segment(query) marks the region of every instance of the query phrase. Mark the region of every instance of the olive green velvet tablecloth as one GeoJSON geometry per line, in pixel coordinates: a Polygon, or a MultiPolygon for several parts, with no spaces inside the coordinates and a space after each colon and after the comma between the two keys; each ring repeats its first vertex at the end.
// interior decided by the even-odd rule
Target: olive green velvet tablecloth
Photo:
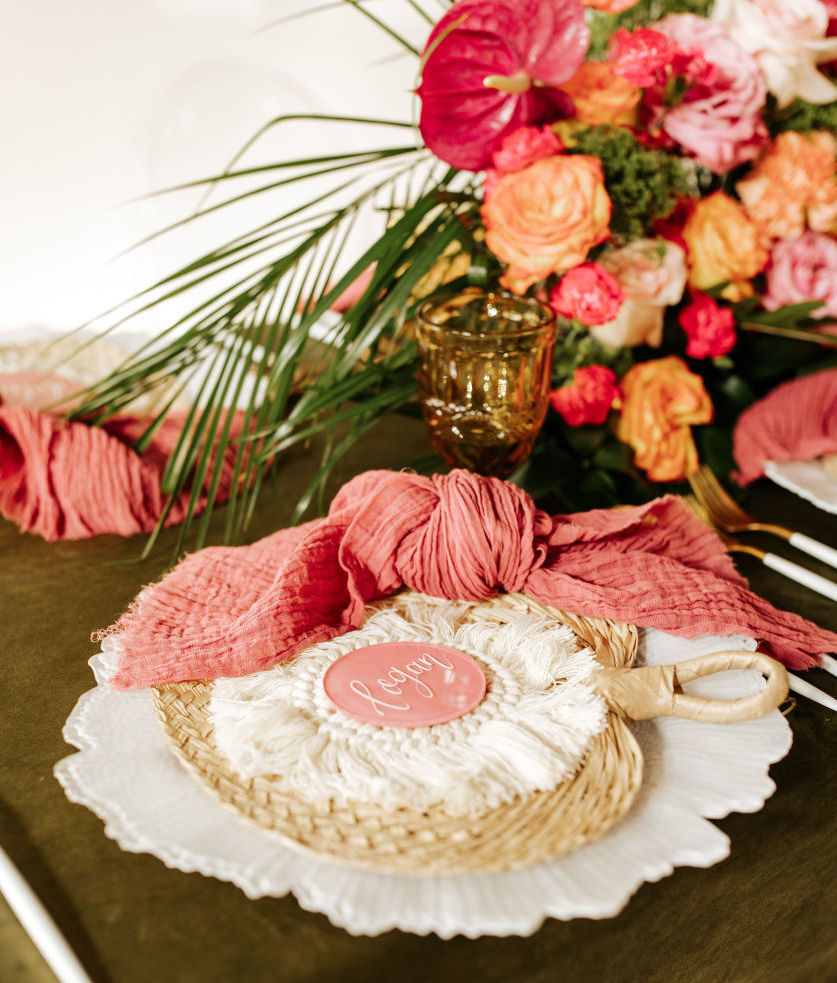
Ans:
{"type": "MultiPolygon", "coordinates": [[[[176,533],[169,531],[151,560],[134,564],[143,542],[106,536],[83,542],[47,544],[0,520],[0,842],[40,896],[97,983],[273,983],[353,983],[357,981],[491,981],[515,983],[834,983],[837,979],[837,715],[801,698],[789,715],[795,739],[789,755],[770,770],[778,789],[758,814],[733,815],[717,823],[731,839],[731,857],[710,869],[680,868],[656,884],[644,884],[618,917],[606,920],[549,921],[531,938],[438,939],[391,932],[375,938],[354,938],[323,917],[302,910],[293,897],[252,901],[232,884],[168,869],[154,856],[127,854],[105,835],[102,822],[86,808],[69,802],[52,774],[54,764],[73,750],[62,741],[61,728],[79,696],[95,684],[86,660],[96,651],[89,634],[113,622],[144,584],[157,579],[169,565],[176,533]]],[[[417,456],[428,451],[421,428],[415,421],[388,420],[373,430],[335,479],[337,483],[366,468],[402,466],[407,446],[417,456]]],[[[286,524],[299,493],[318,465],[316,456],[299,453],[285,461],[248,534],[254,539],[286,524]]],[[[0,983],[42,983],[54,978],[16,920],[0,898],[0,983]]],[[[739,565],[756,590],[779,606],[794,610],[837,630],[837,611],[831,602],[764,569],[746,556],[739,565]]],[[[764,482],[752,500],[761,517],[785,522],[832,545],[837,543],[837,519],[764,482]]],[[[754,539],[829,576],[837,573],[778,543],[754,539]]],[[[837,696],[837,680],[818,669],[807,678],[837,696]]]]}

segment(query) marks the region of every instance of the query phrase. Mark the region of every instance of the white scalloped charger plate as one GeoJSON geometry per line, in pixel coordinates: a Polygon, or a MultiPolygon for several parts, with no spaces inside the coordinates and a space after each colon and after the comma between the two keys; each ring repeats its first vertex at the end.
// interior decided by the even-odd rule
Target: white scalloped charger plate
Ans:
{"type": "MultiPolygon", "coordinates": [[[[769,765],[785,756],[791,745],[791,728],[778,710],[752,722],[721,725],[666,718],[634,725],[646,762],[644,786],[629,816],[603,838],[553,862],[499,874],[446,877],[409,876],[362,871],[294,851],[221,805],[177,763],[157,723],[148,691],[109,691],[104,680],[113,664],[115,640],[109,639],[91,663],[100,685],[82,696],[64,727],[65,740],[81,750],[58,763],[54,772],[72,801],[86,805],[105,821],[105,832],[127,851],[152,853],[173,869],[198,872],[237,884],[249,897],[295,895],[302,908],[322,913],[352,934],[374,935],[395,928],[419,934],[456,935],[529,935],[547,918],[604,918],[616,915],[642,883],[659,880],[679,866],[708,867],[729,855],[729,839],[709,821],[733,812],[756,812],[776,788],[768,775],[769,765]]],[[[728,648],[754,648],[752,640],[738,636],[687,641],[655,631],[642,632],[640,659],[650,664],[673,662],[728,648]]],[[[731,698],[751,693],[762,684],[755,672],[731,672],[690,683],[688,691],[700,696],[731,698]]]]}
{"type": "Polygon", "coordinates": [[[837,480],[819,460],[806,461],[766,462],[765,473],[773,482],[805,499],[821,509],[837,515],[837,480]]]}

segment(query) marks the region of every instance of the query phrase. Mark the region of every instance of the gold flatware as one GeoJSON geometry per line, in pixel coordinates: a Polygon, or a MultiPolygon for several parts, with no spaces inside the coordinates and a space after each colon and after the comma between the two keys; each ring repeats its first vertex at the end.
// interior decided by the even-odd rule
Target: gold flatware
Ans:
{"type": "MultiPolygon", "coordinates": [[[[686,495],[682,499],[691,512],[705,524],[713,528],[724,544],[728,552],[738,552],[747,553],[754,556],[767,566],[808,586],[812,586],[811,581],[816,578],[828,586],[829,592],[826,596],[837,598],[837,585],[791,562],[750,545],[739,542],[714,524],[707,509],[694,496],[686,495]],[[799,579],[800,572],[806,579],[799,579]]],[[[837,710],[837,700],[806,681],[790,673],[789,684],[792,691],[813,700],[830,709],[837,710]]],[[[820,667],[837,677],[837,661],[831,655],[820,655],[820,667]]]]}
{"type": "Polygon", "coordinates": [[[706,507],[704,503],[695,496],[684,496],[684,502],[699,519],[714,529],[722,540],[728,552],[747,553],[757,558],[765,566],[837,602],[837,583],[830,580],[778,555],[751,545],[743,543],[729,535],[715,520],[712,511],[706,507]]]}
{"type": "Polygon", "coordinates": [[[729,533],[756,531],[778,536],[797,548],[833,567],[837,568],[837,550],[803,534],[777,524],[760,522],[743,510],[721,484],[715,474],[704,464],[697,472],[688,479],[693,492],[709,514],[713,525],[729,533]]]}

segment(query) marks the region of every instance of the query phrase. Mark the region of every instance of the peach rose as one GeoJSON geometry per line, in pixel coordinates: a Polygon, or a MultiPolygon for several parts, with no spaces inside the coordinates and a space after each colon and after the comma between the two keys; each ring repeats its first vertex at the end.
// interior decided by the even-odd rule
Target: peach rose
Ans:
{"type": "Polygon", "coordinates": [[[680,481],[697,471],[699,465],[697,452],[689,425],[710,422],[713,417],[713,407],[700,377],[690,371],[684,362],[675,355],[638,364],[632,367],[622,380],[622,410],[616,426],[616,436],[635,450],[635,465],[646,471],[651,480],[663,482],[680,481]]]}
{"type": "Polygon", "coordinates": [[[583,262],[591,248],[608,238],[611,202],[604,185],[601,163],[597,158],[584,155],[558,155],[539,159],[522,170],[501,176],[493,182],[480,211],[485,224],[487,246],[509,267],[499,281],[502,285],[516,293],[522,293],[532,285],[553,273],[569,269],[583,262]]]}
{"type": "Polygon", "coordinates": [[[813,131],[807,134],[787,130],[777,137],[766,154],[746,179],[737,183],[736,189],[748,214],[765,234],[773,238],[798,239],[807,228],[820,232],[837,234],[837,169],[835,162],[837,143],[833,134],[827,131],[813,131]]]}
{"type": "Polygon", "coordinates": [[[762,271],[767,263],[769,253],[762,233],[735,200],[723,192],[719,191],[699,200],[684,225],[683,236],[688,248],[689,284],[698,289],[704,290],[729,280],[731,289],[723,294],[729,299],[739,299],[753,291],[748,281],[762,271]]]}
{"type": "Polygon", "coordinates": [[[613,347],[633,347],[642,343],[656,348],[661,344],[665,308],[680,301],[686,284],[687,272],[684,251],[677,244],[661,239],[639,239],[620,249],[605,249],[597,260],[617,281],[625,295],[625,299],[616,317],[607,323],[590,328],[590,333],[598,340],[613,347]]]}
{"type": "Polygon", "coordinates": [[[602,325],[589,328],[590,334],[602,343],[614,348],[632,347],[643,344],[656,348],[661,344],[664,324],[664,307],[639,302],[626,297],[616,318],[602,325]]]}
{"type": "Polygon", "coordinates": [[[615,277],[628,297],[641,302],[663,307],[679,303],[686,284],[686,265],[684,251],[676,244],[660,238],[652,239],[636,239],[624,247],[604,250],[598,260],[603,267],[615,277]]]}
{"type": "Polygon", "coordinates": [[[574,76],[559,87],[572,98],[575,108],[575,119],[588,125],[608,124],[630,126],[636,123],[638,107],[642,93],[641,89],[622,76],[614,73],[612,64],[589,61],[583,63],[574,76]]]}

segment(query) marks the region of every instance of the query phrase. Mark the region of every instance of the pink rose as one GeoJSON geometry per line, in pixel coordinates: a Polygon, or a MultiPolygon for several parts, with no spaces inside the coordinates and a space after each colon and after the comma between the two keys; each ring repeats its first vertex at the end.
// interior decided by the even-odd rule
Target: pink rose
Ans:
{"type": "Polygon", "coordinates": [[[691,302],[679,313],[679,323],[688,337],[686,355],[698,359],[723,356],[735,346],[736,338],[734,315],[730,309],[719,305],[708,294],[695,290],[690,291],[691,302]]]}
{"type": "Polygon", "coordinates": [[[795,240],[779,240],[773,247],[766,270],[767,290],[761,302],[767,310],[775,310],[785,305],[808,301],[821,300],[824,305],[811,313],[813,318],[837,317],[837,241],[829,235],[808,230],[795,240]]]}
{"type": "MultiPolygon", "coordinates": [[[[826,38],[833,39],[837,38],[837,0],[824,0],[828,21],[825,34],[826,38]]],[[[837,54],[835,54],[833,59],[822,64],[822,68],[833,77],[837,72],[837,54]]]]}
{"type": "Polygon", "coordinates": [[[554,408],[570,426],[580,426],[584,424],[599,424],[604,423],[612,407],[619,404],[621,395],[615,374],[610,368],[600,365],[592,365],[575,370],[570,384],[552,392],[549,397],[554,408]]]}
{"type": "Polygon", "coordinates": [[[582,264],[568,271],[552,289],[549,302],[556,314],[575,319],[587,326],[600,325],[612,320],[617,316],[625,295],[618,281],[598,263],[591,262],[582,264]]]}
{"type": "Polygon", "coordinates": [[[559,153],[566,148],[550,127],[523,126],[514,131],[503,139],[500,149],[494,152],[492,159],[495,171],[500,175],[521,170],[542,157],[548,157],[559,153]]]}
{"type": "Polygon", "coordinates": [[[591,328],[590,333],[602,343],[615,347],[633,347],[643,343],[655,348],[661,344],[665,307],[680,302],[687,279],[686,259],[684,250],[676,244],[660,239],[640,239],[620,249],[605,249],[598,258],[601,265],[615,277],[625,294],[625,299],[616,318],[605,324],[591,328]]]}
{"type": "Polygon", "coordinates": [[[714,71],[704,73],[688,88],[681,103],[670,108],[665,106],[666,88],[661,82],[646,92],[646,105],[651,113],[651,127],[659,126],[664,133],[699,163],[716,173],[723,174],[743,163],[758,157],[769,139],[762,117],[766,96],[766,85],[756,59],[737,44],[721,26],[693,14],[669,15],[654,25],[654,29],[663,33],[685,51],[702,50],[703,56],[714,71]]]}

